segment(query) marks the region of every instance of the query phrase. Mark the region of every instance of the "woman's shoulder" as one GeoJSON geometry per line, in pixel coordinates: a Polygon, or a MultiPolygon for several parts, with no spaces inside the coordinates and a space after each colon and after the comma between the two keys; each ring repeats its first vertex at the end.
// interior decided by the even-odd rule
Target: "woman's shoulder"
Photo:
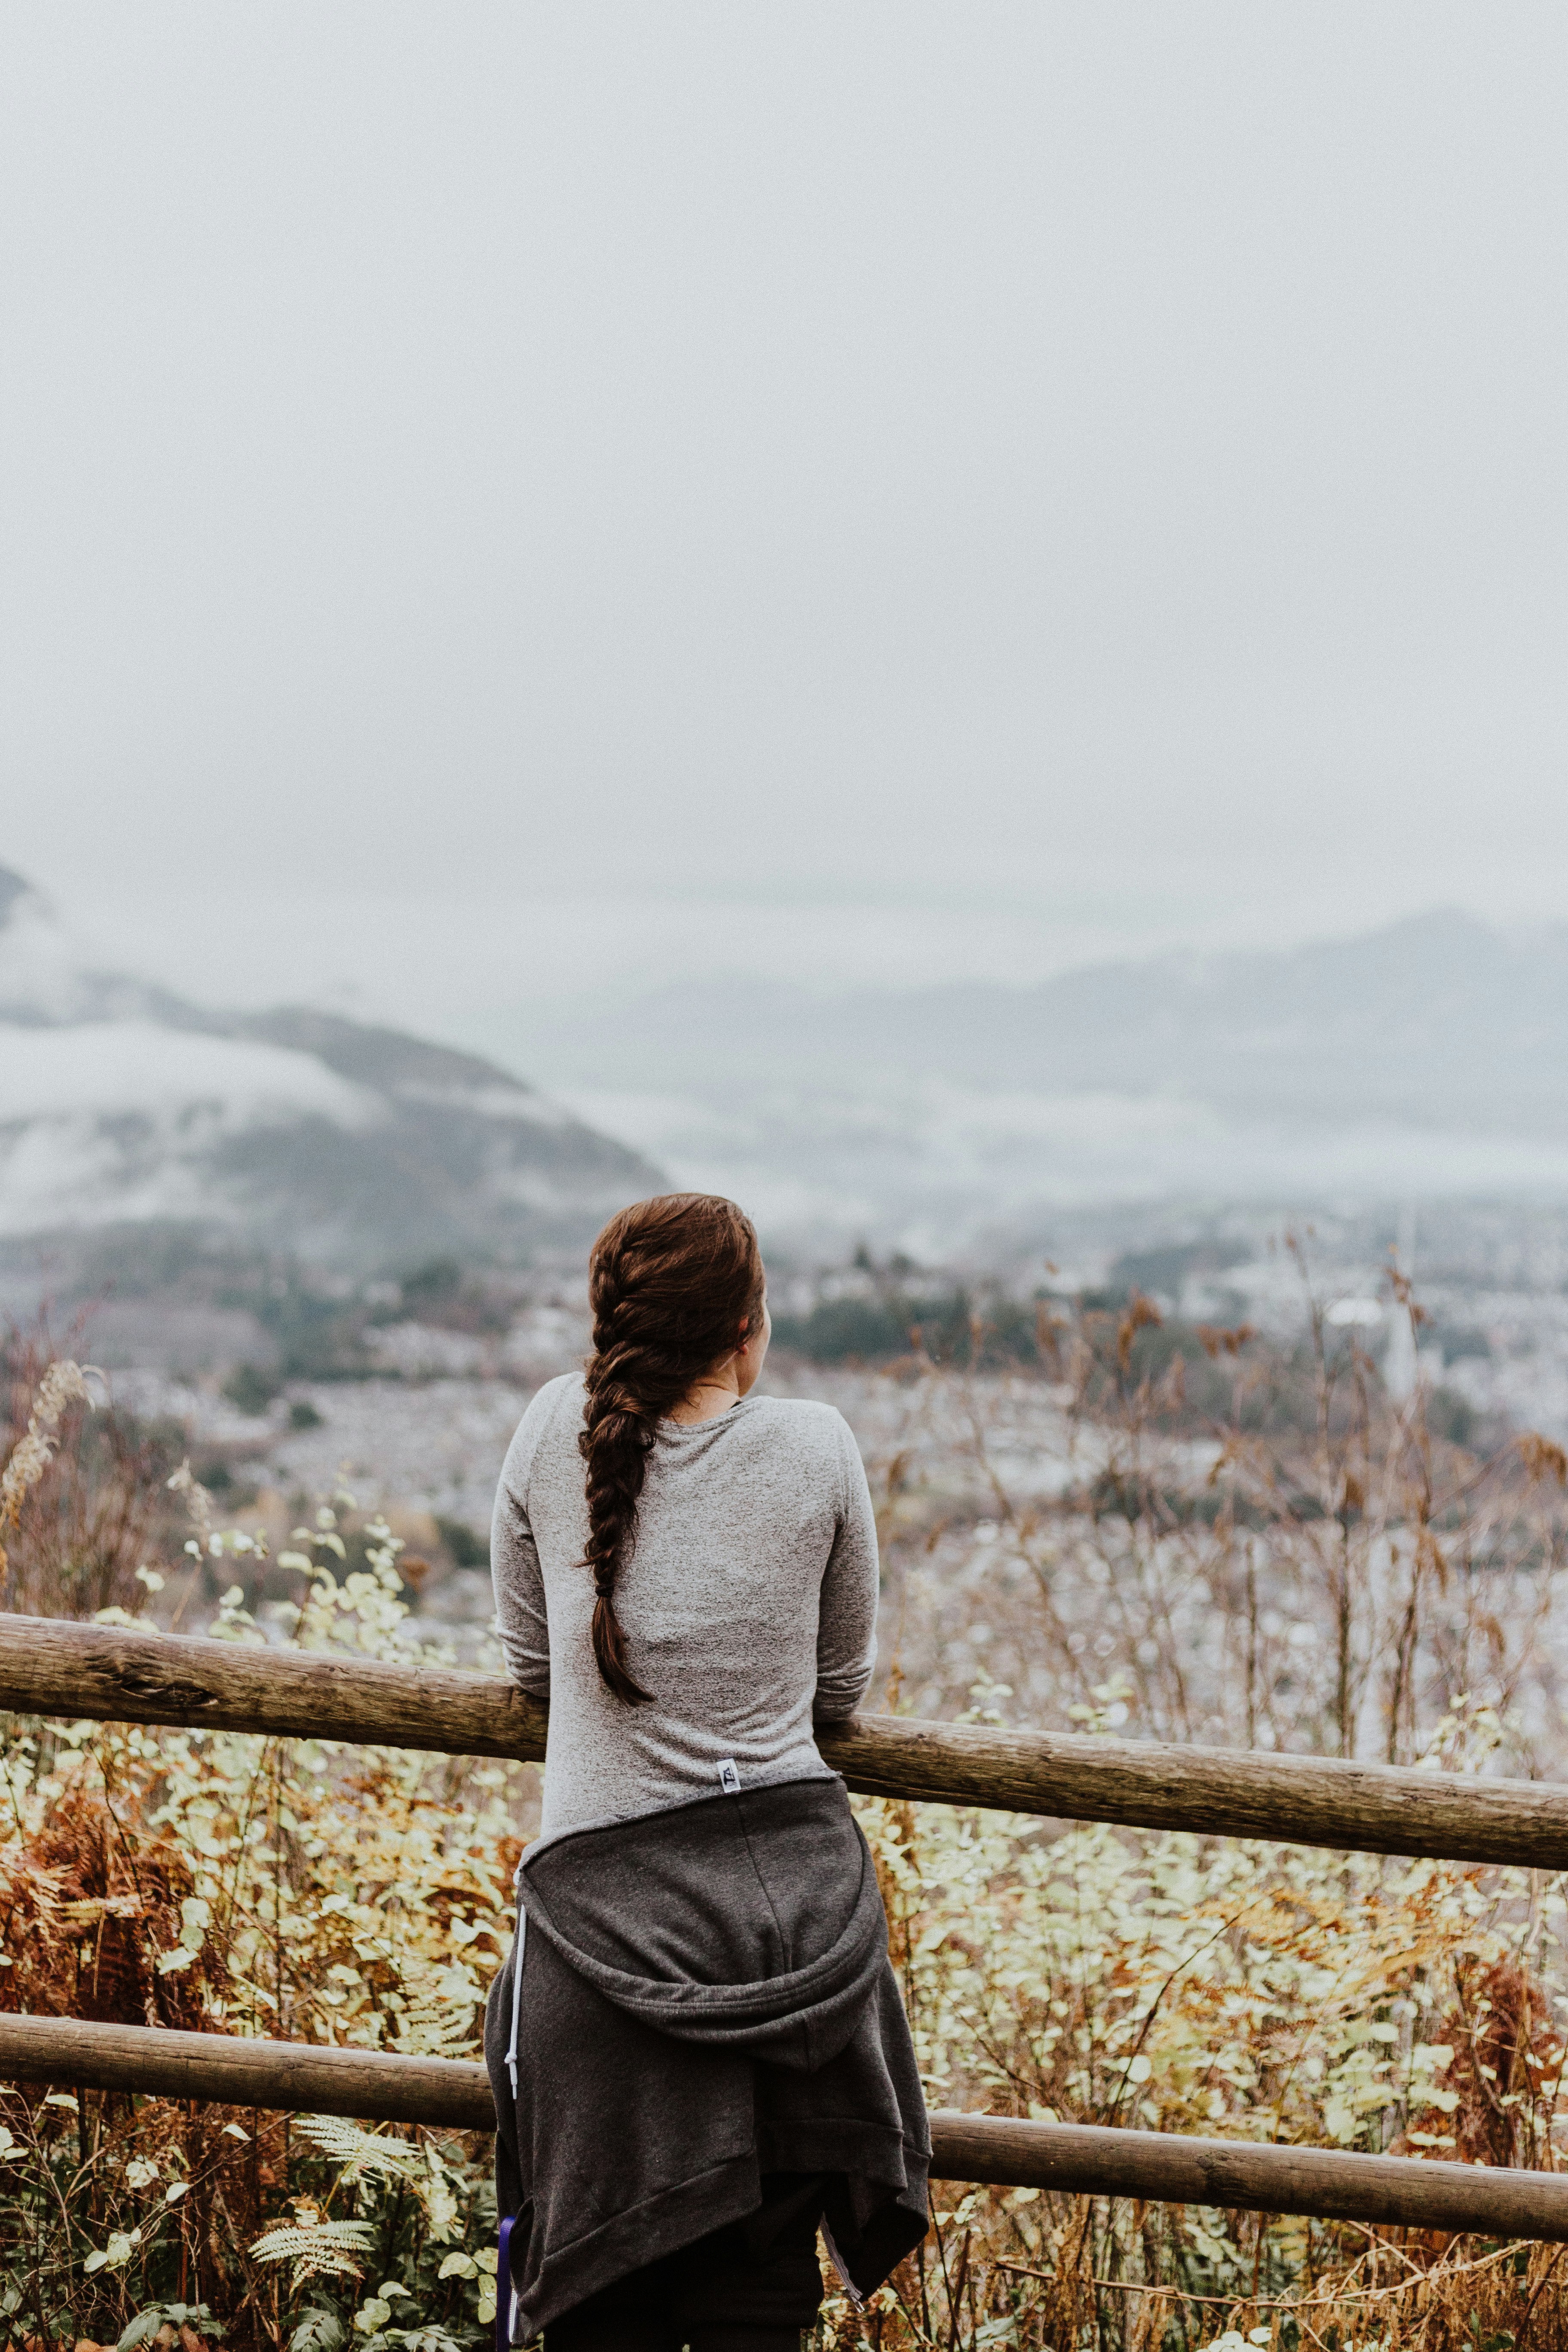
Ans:
{"type": "Polygon", "coordinates": [[[747,1399],[747,1417],[760,1440],[783,1438],[799,1447],[841,1452],[846,1444],[853,1447],[854,1438],[846,1419],[836,1406],[819,1400],[753,1395],[747,1399]]]}
{"type": "Polygon", "coordinates": [[[536,1391],[521,1417],[509,1448],[506,1469],[513,1477],[528,1469],[541,1451],[566,1437],[575,1452],[575,1438],[583,1418],[584,1383],[582,1372],[571,1372],[552,1378],[536,1391]]]}
{"type": "Polygon", "coordinates": [[[520,1426],[534,1425],[541,1427],[567,1420],[581,1420],[585,1394],[585,1381],[583,1373],[578,1370],[560,1374],[542,1384],[531,1401],[520,1426]]]}

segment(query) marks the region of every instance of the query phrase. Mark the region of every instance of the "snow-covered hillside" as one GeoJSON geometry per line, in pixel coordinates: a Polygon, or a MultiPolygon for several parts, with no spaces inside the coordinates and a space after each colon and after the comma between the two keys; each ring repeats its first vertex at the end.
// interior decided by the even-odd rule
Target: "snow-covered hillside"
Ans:
{"type": "Polygon", "coordinates": [[[0,867],[0,1237],[171,1221],[212,1227],[243,1240],[356,1267],[443,1248],[508,1252],[542,1241],[574,1238],[658,1181],[652,1166],[488,1061],[406,1035],[300,1008],[243,1015],[210,1011],[125,974],[104,972],[21,877],[0,867]]]}

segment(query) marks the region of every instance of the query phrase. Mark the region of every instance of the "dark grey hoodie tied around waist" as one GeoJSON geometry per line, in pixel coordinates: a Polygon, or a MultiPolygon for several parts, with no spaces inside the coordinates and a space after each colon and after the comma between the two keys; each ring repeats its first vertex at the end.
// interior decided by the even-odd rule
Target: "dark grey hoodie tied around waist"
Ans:
{"type": "Polygon", "coordinates": [[[763,2175],[820,2176],[832,2252],[857,2294],[869,2294],[926,2232],[930,2128],[908,2026],[888,1955],[886,1920],[871,1858],[839,1779],[816,1777],[731,1792],[549,1840],[526,1854],[520,1875],[523,1931],[489,1995],[484,2045],[498,2111],[498,2193],[500,2214],[518,2216],[511,2238],[514,2343],[525,2343],[576,2305],[630,2273],[759,2210],[763,2175]]]}

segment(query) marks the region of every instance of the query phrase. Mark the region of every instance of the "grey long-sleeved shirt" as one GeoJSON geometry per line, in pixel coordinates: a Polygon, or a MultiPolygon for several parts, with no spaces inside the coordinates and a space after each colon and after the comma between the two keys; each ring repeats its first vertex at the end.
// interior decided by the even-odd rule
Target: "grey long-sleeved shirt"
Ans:
{"type": "Polygon", "coordinates": [[[491,1562],[502,1651],[513,1681],[552,1705],[541,1834],[551,1837],[599,1822],[631,1818],[720,1791],[720,1766],[731,1762],[742,1786],[826,1775],[811,1724],[849,1716],[866,1693],[873,1672],[879,1574],[874,1517],[865,1473],[848,1425],[832,1406],[752,1395],[709,1422],[658,1424],[640,1499],[635,1546],[618,1572],[615,1601],[634,1678],[653,1695],[652,1704],[626,1705],[602,1684],[591,1649],[592,1578],[582,1565],[588,1538],[584,1464],[577,1447],[585,1396],[581,1375],[554,1379],[533,1398],[510,1446],[497,1493],[491,1562]]]}

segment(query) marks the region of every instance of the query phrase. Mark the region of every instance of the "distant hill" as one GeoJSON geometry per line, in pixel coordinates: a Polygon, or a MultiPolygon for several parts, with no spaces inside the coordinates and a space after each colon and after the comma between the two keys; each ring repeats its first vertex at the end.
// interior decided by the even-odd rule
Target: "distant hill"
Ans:
{"type": "Polygon", "coordinates": [[[0,867],[0,1238],[175,1224],[352,1270],[415,1260],[442,1250],[500,1258],[585,1238],[612,1209],[658,1186],[655,1166],[489,1061],[404,1034],[295,1006],[254,1014],[216,1012],[124,974],[96,970],[20,875],[0,867]]]}
{"type": "Polygon", "coordinates": [[[1151,1202],[1361,1206],[1435,1198],[1568,1197],[1568,927],[1509,938],[1460,912],[1437,911],[1360,937],[1270,952],[1166,955],[1064,972],[1038,985],[944,984],[907,992],[828,992],[740,981],[674,987],[522,1031],[514,1050],[578,1108],[658,1156],[678,1180],[730,1191],[753,1207],[768,1232],[810,1249],[868,1236],[931,1258],[959,1248],[989,1252],[1001,1234],[1048,1234],[1058,1211],[1151,1202]]]}
{"type": "Polygon", "coordinates": [[[1166,955],[1072,971],[1029,988],[958,982],[904,992],[815,992],[806,988],[744,982],[670,987],[614,1010],[543,1025],[529,1040],[542,1066],[595,1087],[696,1085],[711,1091],[765,1071],[775,1084],[835,1081],[858,1072],[877,1083],[891,1074],[988,1090],[1182,1096],[1226,1110],[1313,1118],[1382,1118],[1568,1136],[1568,925],[1510,939],[1460,911],[1436,911],[1361,937],[1268,952],[1166,955]]]}

